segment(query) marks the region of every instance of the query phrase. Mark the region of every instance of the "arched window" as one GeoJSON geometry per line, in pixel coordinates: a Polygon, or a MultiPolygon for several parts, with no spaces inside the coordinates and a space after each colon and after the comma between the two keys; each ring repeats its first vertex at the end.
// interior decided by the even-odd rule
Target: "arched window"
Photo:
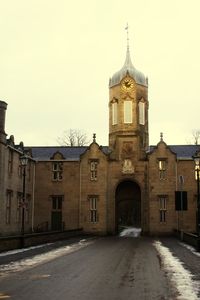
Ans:
{"type": "Polygon", "coordinates": [[[139,124],[141,125],[145,125],[145,103],[141,101],[139,103],[139,124]]]}
{"type": "Polygon", "coordinates": [[[133,101],[128,100],[124,101],[124,123],[132,123],[132,102],[133,101]]]}
{"type": "Polygon", "coordinates": [[[115,102],[113,103],[112,104],[112,125],[116,125],[118,122],[118,104],[119,103],[115,102]]]}

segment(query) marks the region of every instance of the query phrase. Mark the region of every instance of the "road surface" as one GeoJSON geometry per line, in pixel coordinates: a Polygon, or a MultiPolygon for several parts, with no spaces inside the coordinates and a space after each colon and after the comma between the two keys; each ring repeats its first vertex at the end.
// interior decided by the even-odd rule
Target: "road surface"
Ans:
{"type": "Polygon", "coordinates": [[[0,299],[31,300],[73,300],[127,300],[131,299],[140,300],[151,300],[177,299],[178,295],[177,290],[170,280],[163,265],[162,258],[154,245],[155,240],[145,237],[134,238],[128,237],[104,237],[90,240],[82,243],[80,247],[69,248],[66,252],[62,252],[54,257],[48,258],[48,254],[41,254],[47,259],[41,260],[36,257],[29,258],[28,266],[23,267],[23,263],[19,263],[16,268],[7,272],[4,264],[0,270],[0,299]]]}

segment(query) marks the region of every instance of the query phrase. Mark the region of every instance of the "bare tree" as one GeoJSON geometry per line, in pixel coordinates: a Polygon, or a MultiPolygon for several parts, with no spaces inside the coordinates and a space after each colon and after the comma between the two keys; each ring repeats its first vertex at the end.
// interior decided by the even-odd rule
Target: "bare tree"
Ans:
{"type": "Polygon", "coordinates": [[[196,129],[192,131],[193,140],[195,145],[198,145],[199,144],[200,134],[200,130],[198,129],[196,129]]]}
{"type": "Polygon", "coordinates": [[[86,133],[78,129],[71,129],[64,131],[62,136],[57,138],[57,142],[62,146],[84,146],[89,144],[86,133]]]}

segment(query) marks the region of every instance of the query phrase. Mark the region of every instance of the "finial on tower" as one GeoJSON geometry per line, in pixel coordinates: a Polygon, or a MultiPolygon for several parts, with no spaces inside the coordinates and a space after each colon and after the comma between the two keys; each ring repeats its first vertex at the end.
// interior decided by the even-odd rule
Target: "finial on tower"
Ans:
{"type": "Polygon", "coordinates": [[[96,133],[94,133],[93,136],[93,142],[96,143],[96,133]]]}
{"type": "Polygon", "coordinates": [[[161,131],[160,136],[160,141],[163,141],[163,133],[161,131]]]}
{"type": "Polygon", "coordinates": [[[127,49],[129,49],[129,27],[128,22],[125,28],[125,29],[127,32],[127,49]]]}

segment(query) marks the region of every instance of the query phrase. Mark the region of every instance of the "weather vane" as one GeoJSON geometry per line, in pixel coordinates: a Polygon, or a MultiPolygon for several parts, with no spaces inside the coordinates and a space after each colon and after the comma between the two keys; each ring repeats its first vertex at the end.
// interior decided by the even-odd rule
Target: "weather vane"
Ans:
{"type": "Polygon", "coordinates": [[[125,28],[125,29],[127,32],[127,48],[129,48],[129,27],[128,22],[125,28]]]}

